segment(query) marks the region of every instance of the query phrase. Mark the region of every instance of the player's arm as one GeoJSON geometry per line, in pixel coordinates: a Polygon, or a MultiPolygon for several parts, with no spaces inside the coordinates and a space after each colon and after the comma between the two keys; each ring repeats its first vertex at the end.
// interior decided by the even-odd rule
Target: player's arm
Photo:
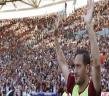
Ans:
{"type": "Polygon", "coordinates": [[[101,88],[101,80],[100,67],[99,54],[99,50],[97,44],[97,42],[95,34],[93,30],[93,26],[91,25],[87,25],[89,29],[89,37],[91,48],[92,64],[92,68],[91,73],[94,86],[97,92],[99,92],[101,88]]]}
{"type": "Polygon", "coordinates": [[[60,47],[60,45],[58,41],[58,37],[57,36],[58,30],[55,30],[54,42],[55,46],[56,53],[58,62],[61,69],[64,77],[67,83],[67,81],[69,73],[68,66],[66,60],[66,59],[62,50],[60,47]]]}
{"type": "Polygon", "coordinates": [[[99,54],[99,50],[97,42],[96,35],[93,29],[92,12],[93,14],[94,5],[94,1],[92,0],[88,0],[88,5],[87,14],[84,19],[86,23],[86,26],[88,31],[90,43],[91,49],[92,63],[92,67],[91,74],[92,72],[91,76],[92,74],[92,79],[94,86],[94,87],[96,91],[96,92],[100,92],[101,88],[101,80],[100,67],[99,54]]]}

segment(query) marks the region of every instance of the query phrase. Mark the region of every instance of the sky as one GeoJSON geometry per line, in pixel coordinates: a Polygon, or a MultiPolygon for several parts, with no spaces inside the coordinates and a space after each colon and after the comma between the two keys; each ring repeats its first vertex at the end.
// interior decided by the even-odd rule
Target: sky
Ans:
{"type": "MultiPolygon", "coordinates": [[[[15,18],[19,18],[31,16],[38,16],[42,15],[56,12],[64,10],[65,6],[64,8],[65,4],[63,2],[62,4],[58,4],[50,7],[48,7],[37,9],[30,9],[22,11],[16,10],[18,11],[6,12],[1,12],[0,10],[0,19],[6,19],[15,18]]],[[[73,0],[71,0],[67,2],[67,14],[71,13],[74,8],[73,4],[73,0]]],[[[88,0],[77,0],[76,3],[75,9],[76,8],[78,8],[83,6],[86,5],[87,1],[88,0]]],[[[100,0],[94,0],[95,2],[100,0]]],[[[7,7],[10,8],[11,10],[11,7],[7,7]]]]}

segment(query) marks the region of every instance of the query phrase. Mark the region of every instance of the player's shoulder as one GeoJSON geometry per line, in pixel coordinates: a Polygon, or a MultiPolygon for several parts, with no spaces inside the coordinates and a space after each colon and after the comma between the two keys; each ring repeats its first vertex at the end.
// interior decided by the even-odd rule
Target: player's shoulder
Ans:
{"type": "Polygon", "coordinates": [[[68,79],[67,82],[67,91],[68,93],[72,93],[72,90],[75,84],[75,80],[74,75],[73,73],[69,73],[68,79]]]}
{"type": "Polygon", "coordinates": [[[88,92],[89,96],[100,96],[101,92],[101,90],[99,93],[95,90],[94,85],[92,80],[91,79],[89,83],[88,92]]]}

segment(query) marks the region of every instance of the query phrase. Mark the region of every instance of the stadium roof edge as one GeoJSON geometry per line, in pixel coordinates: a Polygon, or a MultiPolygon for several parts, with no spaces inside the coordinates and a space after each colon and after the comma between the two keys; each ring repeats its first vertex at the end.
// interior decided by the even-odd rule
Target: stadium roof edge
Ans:
{"type": "MultiPolygon", "coordinates": [[[[16,11],[16,10],[7,11],[3,12],[0,11],[0,19],[6,19],[21,18],[34,16],[38,16],[54,13],[59,12],[63,10],[64,12],[65,10],[65,5],[64,7],[65,3],[64,5],[65,1],[66,0],[62,1],[61,1],[57,3],[50,4],[37,8],[30,8],[22,10],[21,9],[16,11]]],[[[67,5],[68,3],[67,8],[67,12],[68,14],[72,12],[73,10],[73,6],[74,8],[73,3],[72,1],[74,0],[67,0],[67,5]]],[[[76,7],[77,8],[81,7],[84,5],[80,5],[82,6],[76,7]]],[[[77,4],[79,1],[80,0],[78,0],[77,4]]],[[[95,0],[98,1],[100,0],[95,0]]]]}

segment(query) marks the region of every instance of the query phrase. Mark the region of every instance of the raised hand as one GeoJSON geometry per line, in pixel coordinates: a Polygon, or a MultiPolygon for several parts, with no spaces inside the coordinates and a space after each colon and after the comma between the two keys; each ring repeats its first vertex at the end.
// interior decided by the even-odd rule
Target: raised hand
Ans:
{"type": "Polygon", "coordinates": [[[60,19],[59,21],[59,16],[57,16],[57,18],[55,20],[55,29],[57,29],[59,25],[60,19]]]}
{"type": "Polygon", "coordinates": [[[91,23],[92,19],[93,12],[94,8],[94,0],[87,0],[87,2],[86,15],[85,14],[84,19],[85,23],[91,23]]]}
{"type": "Polygon", "coordinates": [[[56,36],[57,38],[58,34],[59,25],[62,21],[62,19],[60,15],[58,13],[56,20],[55,18],[54,30],[54,36],[56,36]]]}

